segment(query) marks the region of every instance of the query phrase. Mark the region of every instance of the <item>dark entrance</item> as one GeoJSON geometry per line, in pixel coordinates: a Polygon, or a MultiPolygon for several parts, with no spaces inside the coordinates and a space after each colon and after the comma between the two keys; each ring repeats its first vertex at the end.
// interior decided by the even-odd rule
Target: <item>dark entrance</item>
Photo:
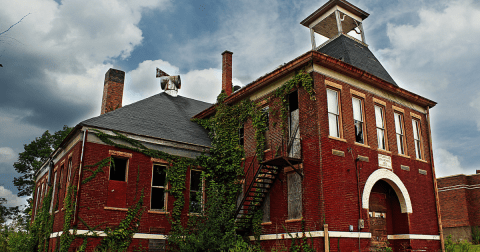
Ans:
{"type": "Polygon", "coordinates": [[[401,212],[400,202],[394,189],[386,182],[380,179],[373,187],[369,199],[369,221],[370,231],[372,235],[371,240],[371,245],[370,247],[372,251],[378,250],[385,247],[397,247],[397,244],[393,241],[388,241],[388,235],[399,234],[409,234],[408,214],[401,212]]]}

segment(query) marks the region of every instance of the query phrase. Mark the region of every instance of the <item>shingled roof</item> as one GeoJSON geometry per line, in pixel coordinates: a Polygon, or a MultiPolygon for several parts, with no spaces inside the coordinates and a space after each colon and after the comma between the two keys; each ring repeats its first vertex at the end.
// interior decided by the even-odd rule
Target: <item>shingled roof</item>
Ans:
{"type": "Polygon", "coordinates": [[[340,35],[317,50],[317,51],[328,55],[335,58],[342,60],[347,63],[361,69],[382,79],[397,86],[398,86],[393,79],[388,73],[378,60],[369,49],[368,47],[363,44],[356,41],[355,40],[344,35],[340,35]]]}
{"type": "Polygon", "coordinates": [[[194,115],[211,106],[211,104],[180,96],[173,97],[163,92],[145,99],[93,118],[81,122],[80,125],[84,126],[88,126],[145,136],[211,147],[211,141],[206,130],[196,123],[190,120],[194,115]]]}

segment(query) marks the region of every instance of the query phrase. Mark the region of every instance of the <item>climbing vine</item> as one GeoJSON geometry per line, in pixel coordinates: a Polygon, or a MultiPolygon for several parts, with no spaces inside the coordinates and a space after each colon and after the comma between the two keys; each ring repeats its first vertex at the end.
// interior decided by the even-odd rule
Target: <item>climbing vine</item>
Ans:
{"type": "Polygon", "coordinates": [[[298,73],[291,79],[286,82],[281,86],[274,91],[274,96],[281,99],[281,103],[280,116],[281,120],[280,121],[282,130],[285,129],[285,123],[287,122],[288,116],[289,102],[288,104],[287,95],[291,92],[296,88],[303,87],[309,95],[311,100],[315,100],[315,93],[313,85],[313,80],[309,74],[304,70],[302,70],[298,73]]]}
{"type": "MultiPolygon", "coordinates": [[[[148,148],[138,141],[127,137],[113,130],[113,135],[97,130],[92,131],[102,142],[108,145],[141,153],[147,156],[164,160],[169,163],[166,179],[169,185],[167,192],[175,198],[169,218],[171,225],[170,234],[168,238],[170,249],[181,251],[200,251],[206,249],[222,251],[235,247],[248,246],[249,242],[236,234],[235,217],[237,197],[242,189],[240,179],[244,174],[242,163],[245,157],[244,147],[239,144],[239,129],[243,127],[244,123],[250,120],[255,131],[255,151],[258,160],[262,160],[265,148],[265,133],[268,128],[265,113],[257,103],[247,99],[233,105],[228,105],[223,102],[227,96],[222,92],[217,98],[216,113],[208,119],[193,120],[210,131],[212,148],[208,154],[203,154],[196,158],[181,157],[148,148]],[[181,222],[185,204],[186,176],[188,169],[195,167],[202,167],[202,181],[204,181],[198,201],[204,204],[199,214],[191,214],[186,224],[181,222]],[[205,194],[208,201],[200,197],[205,194]]],[[[144,194],[142,187],[141,195],[136,203],[129,207],[125,217],[116,228],[107,227],[104,231],[106,235],[96,249],[101,250],[112,249],[116,251],[122,251],[128,248],[132,240],[133,235],[137,232],[141,217],[145,210],[143,206],[144,194]]],[[[288,107],[287,94],[300,86],[306,90],[312,100],[315,99],[312,78],[303,70],[280,87],[275,90],[272,98],[279,98],[281,103],[280,110],[281,126],[283,130],[288,117],[288,107]]],[[[75,238],[84,238],[78,251],[83,251],[87,245],[87,235],[76,235],[76,226],[70,233],[75,207],[75,197],[77,190],[76,186],[70,185],[68,189],[65,201],[65,210],[63,231],[60,241],[59,251],[67,251],[70,247],[75,238]]],[[[53,217],[48,213],[50,204],[45,202],[33,225],[39,239],[38,246],[39,252],[48,249],[48,239],[52,229],[53,217]]],[[[92,165],[85,166],[85,171],[91,174],[80,183],[85,184],[91,181],[99,174],[104,172],[104,168],[114,165],[113,159],[108,157],[92,165]]],[[[261,233],[261,222],[263,211],[259,210],[255,216],[254,227],[254,234],[258,237],[261,233]]],[[[78,219],[89,229],[94,236],[96,227],[91,228],[80,218],[78,219]]],[[[52,196],[51,188],[44,201],[50,203],[52,196]]],[[[272,114],[276,115],[278,111],[271,110],[272,114]]],[[[137,190],[139,179],[139,172],[137,178],[137,190]]]]}
{"type": "Polygon", "coordinates": [[[37,245],[37,251],[48,251],[49,245],[49,240],[53,227],[53,220],[54,216],[50,214],[50,207],[52,199],[53,193],[53,187],[50,187],[47,194],[44,198],[41,206],[35,217],[35,219],[30,228],[30,232],[33,238],[32,240],[29,240],[30,243],[28,247],[33,248],[37,245]]]}

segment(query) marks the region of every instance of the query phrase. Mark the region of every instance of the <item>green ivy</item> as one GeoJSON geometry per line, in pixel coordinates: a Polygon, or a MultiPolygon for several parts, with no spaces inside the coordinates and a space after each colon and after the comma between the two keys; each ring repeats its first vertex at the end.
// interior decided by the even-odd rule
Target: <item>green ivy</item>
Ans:
{"type": "Polygon", "coordinates": [[[311,100],[315,100],[315,93],[313,85],[313,80],[309,74],[304,70],[302,70],[298,73],[291,79],[286,82],[281,86],[274,91],[275,97],[280,98],[281,102],[280,116],[281,120],[280,121],[282,130],[286,129],[285,128],[285,124],[288,119],[289,106],[287,98],[287,95],[295,89],[300,87],[301,85],[309,95],[311,100]]]}
{"type": "Polygon", "coordinates": [[[54,216],[50,214],[50,207],[53,195],[53,187],[50,187],[46,196],[44,197],[43,202],[36,215],[34,221],[31,226],[30,231],[31,237],[34,239],[29,239],[30,243],[28,247],[32,248],[37,247],[37,251],[49,251],[49,242],[51,231],[52,233],[54,216]]]}

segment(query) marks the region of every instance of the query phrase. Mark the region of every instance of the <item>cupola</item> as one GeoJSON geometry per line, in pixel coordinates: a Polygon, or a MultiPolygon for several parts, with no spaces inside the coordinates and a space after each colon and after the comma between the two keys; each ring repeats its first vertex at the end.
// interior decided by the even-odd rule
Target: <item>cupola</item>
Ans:
{"type": "Polygon", "coordinates": [[[336,38],[342,34],[351,37],[352,39],[359,40],[348,35],[349,32],[354,31],[361,36],[361,43],[366,45],[364,31],[362,24],[363,20],[367,18],[369,14],[348,2],[344,0],[330,0],[301,22],[301,24],[309,28],[311,35],[312,50],[316,50],[317,46],[315,40],[315,33],[327,37],[329,41],[336,38]]]}

